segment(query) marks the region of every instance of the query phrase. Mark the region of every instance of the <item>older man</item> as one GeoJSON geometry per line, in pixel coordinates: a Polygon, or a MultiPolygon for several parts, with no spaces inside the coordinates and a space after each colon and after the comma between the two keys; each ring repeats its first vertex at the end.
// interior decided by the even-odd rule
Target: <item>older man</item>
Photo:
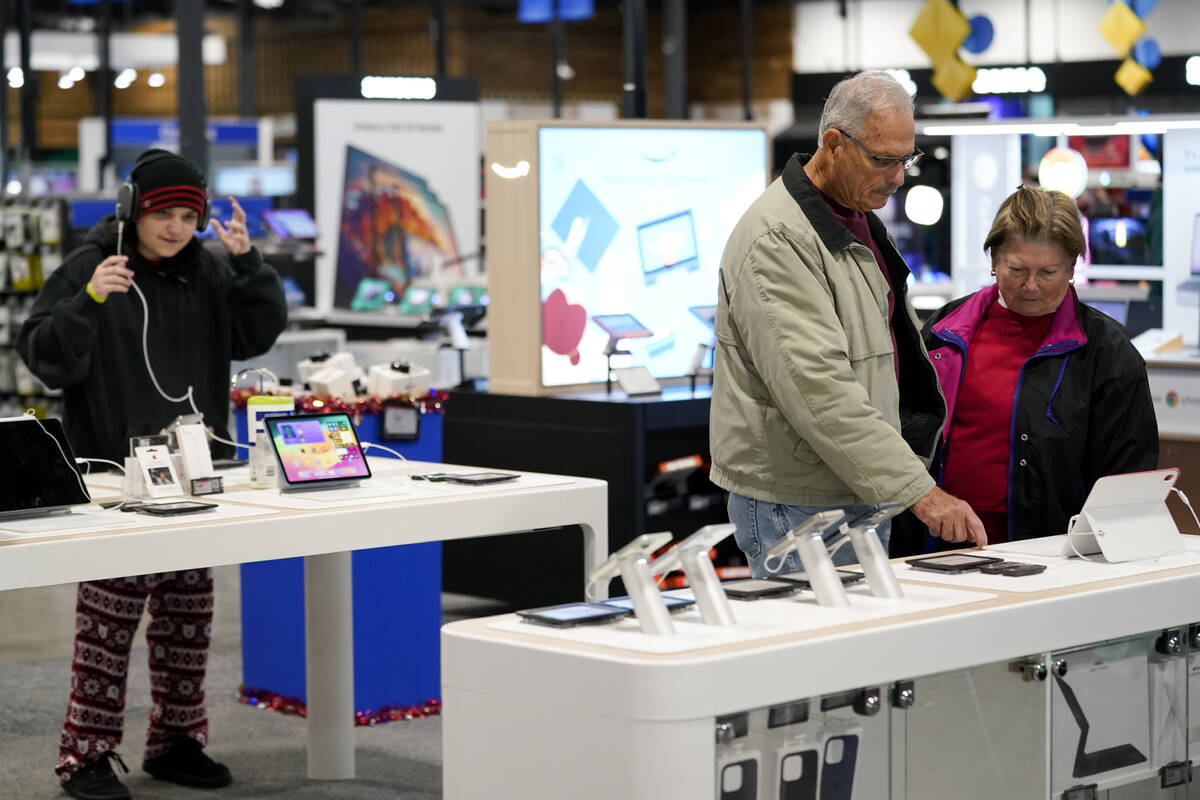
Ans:
{"type": "MultiPolygon", "coordinates": [[[[722,257],[716,326],[717,348],[710,428],[713,481],[730,492],[729,516],[737,527],[736,538],[755,575],[765,575],[764,549],[823,508],[840,508],[851,514],[875,503],[897,502],[908,508],[939,537],[956,542],[985,543],[984,526],[966,503],[939,489],[926,469],[945,415],[945,405],[906,294],[907,267],[874,210],[883,207],[921,155],[915,148],[912,101],[902,86],[885,73],[871,70],[841,81],[832,90],[821,116],[817,153],[792,156],[783,173],[746,212],[731,235],[722,257]]],[[[793,553],[782,571],[801,569],[793,553]]]]}

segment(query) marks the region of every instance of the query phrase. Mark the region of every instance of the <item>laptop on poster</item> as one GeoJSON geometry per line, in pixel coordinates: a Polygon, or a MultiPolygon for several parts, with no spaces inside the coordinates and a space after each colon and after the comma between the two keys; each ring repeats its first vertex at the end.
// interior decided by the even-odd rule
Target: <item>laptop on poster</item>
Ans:
{"type": "Polygon", "coordinates": [[[281,491],[298,491],[353,486],[370,477],[371,473],[349,413],[331,413],[265,417],[264,422],[279,468],[279,487],[281,491]]]}
{"type": "Polygon", "coordinates": [[[91,503],[76,464],[60,420],[53,418],[38,420],[28,416],[0,419],[0,452],[5,454],[0,460],[0,519],[35,516],[69,511],[71,506],[91,503]]]}
{"type": "Polygon", "coordinates": [[[1182,538],[1165,502],[1180,473],[1176,468],[1159,470],[1104,476],[1095,482],[1080,512],[1069,520],[1067,538],[1062,551],[1065,556],[1101,553],[1109,563],[1153,558],[1185,550],[1182,538]]]}

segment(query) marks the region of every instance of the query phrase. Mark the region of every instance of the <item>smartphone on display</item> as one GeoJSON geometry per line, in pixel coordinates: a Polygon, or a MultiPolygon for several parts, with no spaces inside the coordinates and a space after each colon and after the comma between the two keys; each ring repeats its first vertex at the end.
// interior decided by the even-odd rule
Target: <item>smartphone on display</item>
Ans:
{"type": "Polygon", "coordinates": [[[133,510],[141,513],[159,516],[169,516],[206,511],[217,507],[216,503],[193,501],[179,501],[174,502],[151,504],[143,504],[136,506],[133,510]]]}
{"type": "Polygon", "coordinates": [[[1039,574],[1047,569],[1045,565],[1026,563],[1019,563],[1010,565],[1007,569],[1002,570],[1000,574],[1011,577],[1018,577],[1039,574]]]}
{"type": "Polygon", "coordinates": [[[472,485],[482,485],[516,480],[519,476],[518,474],[495,472],[481,472],[477,473],[451,474],[443,479],[449,482],[472,485]]]}
{"type": "MultiPolygon", "coordinates": [[[[775,579],[797,583],[802,589],[811,589],[811,583],[805,572],[798,572],[782,575],[774,576],[775,579]]],[[[837,569],[836,572],[844,587],[850,585],[863,581],[865,577],[864,573],[854,571],[837,569]]]]}
{"type": "Polygon", "coordinates": [[[743,600],[750,600],[787,595],[797,591],[801,588],[796,582],[771,579],[745,579],[720,584],[728,598],[743,600]]]}
{"type": "Polygon", "coordinates": [[[533,623],[557,627],[569,627],[613,621],[630,615],[631,610],[598,603],[576,602],[533,609],[522,610],[515,612],[522,620],[533,623]]]}
{"type": "Polygon", "coordinates": [[[978,555],[966,553],[947,553],[945,554],[925,557],[908,561],[909,566],[914,569],[952,573],[958,573],[976,570],[985,565],[1001,562],[1003,558],[978,555]]]}
{"type": "MultiPolygon", "coordinates": [[[[695,599],[663,594],[662,599],[668,611],[673,611],[685,609],[695,605],[695,599]]],[[[613,606],[631,611],[633,610],[633,602],[631,598],[626,596],[597,601],[602,604],[613,606]]]]}

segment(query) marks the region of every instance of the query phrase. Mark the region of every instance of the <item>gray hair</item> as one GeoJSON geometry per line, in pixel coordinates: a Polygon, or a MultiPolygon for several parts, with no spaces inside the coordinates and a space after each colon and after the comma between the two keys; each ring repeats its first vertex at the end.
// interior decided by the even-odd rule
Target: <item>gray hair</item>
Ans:
{"type": "Polygon", "coordinates": [[[904,87],[888,73],[880,70],[867,70],[840,81],[833,87],[825,103],[819,124],[818,148],[826,130],[842,128],[853,136],[861,133],[866,119],[872,111],[906,108],[911,114],[914,109],[914,102],[904,87]]]}

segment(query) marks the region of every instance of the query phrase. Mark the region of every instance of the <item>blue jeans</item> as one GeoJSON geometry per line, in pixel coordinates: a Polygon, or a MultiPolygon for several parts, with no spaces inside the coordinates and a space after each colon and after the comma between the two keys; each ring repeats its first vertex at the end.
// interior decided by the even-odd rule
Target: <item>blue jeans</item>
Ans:
{"type": "MultiPolygon", "coordinates": [[[[822,507],[788,505],[761,501],[730,492],[728,506],[729,521],[736,526],[735,540],[747,558],[753,577],[763,577],[773,574],[765,565],[765,551],[770,545],[783,538],[786,533],[818,513],[833,508],[841,509],[849,516],[866,510],[869,506],[861,505],[822,507]]],[[[847,541],[833,557],[834,564],[840,566],[858,563],[852,545],[847,541]]],[[[802,571],[803,567],[796,552],[792,551],[775,573],[789,573],[802,571]]],[[[890,519],[878,526],[877,533],[886,554],[890,535],[890,519]]]]}

